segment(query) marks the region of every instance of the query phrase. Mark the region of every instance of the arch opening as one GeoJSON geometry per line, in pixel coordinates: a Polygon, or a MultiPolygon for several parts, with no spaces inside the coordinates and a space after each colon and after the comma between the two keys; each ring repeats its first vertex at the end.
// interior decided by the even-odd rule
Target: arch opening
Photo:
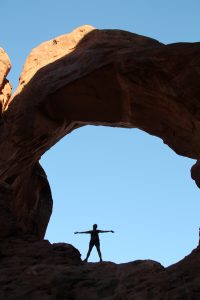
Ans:
{"type": "MultiPolygon", "coordinates": [[[[161,140],[136,129],[125,129],[97,126],[87,126],[74,131],[44,155],[41,162],[47,173],[52,190],[54,201],[54,211],[45,237],[54,242],[63,241],[71,243],[80,250],[83,259],[88,247],[88,236],[77,237],[72,233],[77,230],[90,230],[93,223],[98,223],[102,229],[112,229],[117,232],[112,236],[104,235],[101,239],[103,257],[107,260],[113,261],[117,263],[149,258],[158,261],[167,266],[178,261],[197,245],[198,239],[198,211],[200,207],[197,190],[192,181],[189,182],[187,172],[194,160],[174,155],[172,150],[164,145],[161,140]]],[[[94,249],[90,261],[96,261],[97,257],[94,249]]]]}
{"type": "MultiPolygon", "coordinates": [[[[196,97],[199,93],[198,67],[193,72],[199,61],[199,44],[183,43],[164,45],[153,39],[120,30],[97,30],[89,26],[84,26],[67,35],[61,36],[55,40],[46,42],[33,50],[27,60],[20,78],[20,84],[12,99],[8,104],[8,110],[3,114],[0,150],[1,154],[0,163],[0,179],[6,185],[11,186],[12,194],[7,190],[11,221],[12,229],[21,235],[30,234],[43,239],[51,212],[52,204],[51,191],[45,174],[38,162],[42,155],[66,135],[75,129],[88,125],[100,125],[114,127],[137,128],[159,137],[178,154],[195,159],[199,158],[200,147],[199,132],[199,103],[196,97]]],[[[192,170],[192,177],[200,187],[198,162],[192,170]]],[[[8,225],[8,231],[13,232],[8,225]]]]}

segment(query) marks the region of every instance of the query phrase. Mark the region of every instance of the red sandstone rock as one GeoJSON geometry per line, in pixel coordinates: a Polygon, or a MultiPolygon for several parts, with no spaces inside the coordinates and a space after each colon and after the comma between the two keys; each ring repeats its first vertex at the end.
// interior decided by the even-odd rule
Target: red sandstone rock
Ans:
{"type": "Polygon", "coordinates": [[[1,49],[0,47],[0,87],[2,87],[3,82],[5,79],[11,68],[11,64],[10,60],[8,56],[2,47],[1,49]]]}
{"type": "Polygon", "coordinates": [[[153,39],[120,30],[97,30],[90,26],[84,26],[77,29],[70,34],[64,35],[42,44],[32,51],[26,62],[20,78],[20,83],[5,114],[4,120],[0,126],[0,180],[10,184],[12,191],[11,209],[17,222],[16,227],[20,233],[31,233],[42,238],[51,212],[52,202],[48,183],[44,171],[40,174],[38,162],[42,154],[72,130],[87,124],[114,126],[132,128],[136,127],[161,138],[169,146],[179,154],[194,158],[199,158],[200,146],[200,112],[199,97],[200,43],[180,43],[168,45],[164,45],[153,39]],[[46,192],[42,193],[44,184],[46,192]]]}
{"type": "Polygon", "coordinates": [[[2,114],[2,112],[6,110],[7,106],[11,96],[12,88],[6,77],[10,70],[11,66],[10,60],[8,56],[5,51],[1,48],[0,49],[0,114],[2,114]]]}
{"type": "MultiPolygon", "coordinates": [[[[120,30],[97,30],[90,26],[83,26],[68,35],[64,35],[42,44],[33,50],[27,60],[20,78],[20,84],[12,99],[9,101],[11,89],[6,79],[10,66],[10,61],[4,51],[0,49],[0,101],[3,114],[0,124],[0,246],[1,259],[0,278],[0,299],[18,300],[23,299],[37,300],[56,299],[97,300],[101,299],[114,300],[166,300],[171,299],[200,300],[200,252],[199,247],[180,262],[168,268],[164,268],[158,263],[150,260],[133,262],[119,265],[107,262],[99,264],[83,264],[80,258],[80,253],[72,246],[63,243],[51,245],[48,241],[42,241],[52,210],[52,196],[46,175],[38,162],[42,154],[63,137],[74,129],[87,124],[114,126],[132,128],[137,127],[160,138],[175,151],[179,154],[198,159],[200,150],[200,98],[199,76],[200,72],[200,43],[181,43],[164,45],[155,40],[120,30]]],[[[200,161],[192,169],[192,177],[200,188],[200,161]]]]}
{"type": "Polygon", "coordinates": [[[25,63],[22,72],[20,76],[19,86],[16,93],[19,93],[23,88],[32,78],[38,70],[55,61],[73,52],[77,45],[85,35],[86,35],[95,28],[86,24],[85,26],[75,29],[72,33],[59,36],[52,40],[43,43],[37,47],[32,50],[25,63]]]}
{"type": "Polygon", "coordinates": [[[0,240],[1,261],[0,276],[0,299],[19,300],[56,300],[72,299],[81,300],[97,300],[101,299],[116,300],[165,300],[169,299],[176,300],[182,299],[193,300],[199,300],[200,296],[200,252],[199,248],[195,249],[191,254],[178,263],[166,268],[154,261],[150,260],[137,260],[129,263],[117,264],[109,262],[95,263],[82,263],[79,251],[72,246],[64,243],[51,245],[48,241],[39,241],[29,237],[25,239],[13,238],[0,240]]]}

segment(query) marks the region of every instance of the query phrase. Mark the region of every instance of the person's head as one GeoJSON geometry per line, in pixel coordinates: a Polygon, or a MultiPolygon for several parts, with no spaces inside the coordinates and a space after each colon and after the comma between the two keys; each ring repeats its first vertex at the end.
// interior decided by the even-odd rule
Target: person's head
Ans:
{"type": "Polygon", "coordinates": [[[96,225],[98,224],[94,224],[93,226],[93,230],[96,230],[98,226],[96,225]]]}

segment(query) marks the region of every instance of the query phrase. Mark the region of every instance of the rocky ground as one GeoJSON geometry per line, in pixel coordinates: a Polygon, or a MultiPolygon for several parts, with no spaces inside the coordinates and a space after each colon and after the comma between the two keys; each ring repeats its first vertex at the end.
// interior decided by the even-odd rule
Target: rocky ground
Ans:
{"type": "Polygon", "coordinates": [[[14,238],[1,240],[0,297],[1,300],[19,300],[23,299],[28,300],[95,300],[103,299],[108,300],[158,300],[200,300],[200,249],[198,248],[178,263],[167,268],[165,268],[157,262],[149,260],[139,260],[127,263],[117,264],[111,262],[93,263],[85,263],[81,260],[79,251],[71,245],[63,243],[51,244],[46,240],[38,240],[28,237],[26,239],[14,238]]]}

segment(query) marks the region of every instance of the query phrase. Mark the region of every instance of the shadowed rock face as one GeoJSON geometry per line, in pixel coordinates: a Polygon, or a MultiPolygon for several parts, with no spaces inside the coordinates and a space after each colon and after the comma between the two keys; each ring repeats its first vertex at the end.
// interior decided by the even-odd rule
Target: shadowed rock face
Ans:
{"type": "MultiPolygon", "coordinates": [[[[181,43],[164,45],[155,40],[120,30],[97,30],[90,26],[83,26],[70,34],[61,36],[42,44],[33,50],[25,63],[17,90],[11,99],[11,86],[5,78],[10,68],[10,61],[4,50],[0,48],[0,227],[0,251],[1,255],[0,282],[0,299],[16,300],[21,299],[45,299],[94,300],[104,299],[111,300],[169,300],[200,300],[200,254],[199,247],[179,263],[167,268],[162,267],[159,263],[150,260],[133,262],[119,265],[107,262],[99,264],[85,264],[81,261],[79,252],[72,246],[64,243],[51,245],[48,241],[42,240],[52,211],[52,197],[46,174],[38,162],[42,154],[72,130],[88,124],[132,128],[136,127],[159,137],[178,154],[198,159],[200,150],[200,87],[199,83],[200,67],[200,43],[181,43]]],[[[192,170],[192,177],[200,188],[200,164],[198,160],[192,170]]]]}
{"type": "Polygon", "coordinates": [[[7,75],[10,70],[11,66],[11,63],[9,58],[5,51],[1,48],[0,49],[0,117],[7,107],[9,100],[10,100],[12,88],[10,83],[9,82],[6,78],[7,75]]]}
{"type": "Polygon", "coordinates": [[[64,243],[52,244],[45,240],[41,241],[35,240],[29,236],[25,239],[11,238],[0,241],[1,260],[0,277],[0,299],[19,300],[56,300],[72,299],[81,300],[97,300],[101,299],[112,300],[166,300],[170,299],[175,300],[200,300],[200,252],[199,248],[195,249],[191,254],[178,263],[169,267],[165,268],[157,262],[150,260],[137,260],[129,263],[117,264],[109,262],[95,263],[85,263],[81,261],[79,251],[72,246],[64,243]]]}
{"type": "MultiPolygon", "coordinates": [[[[200,106],[199,97],[200,87],[199,83],[200,67],[200,43],[181,43],[165,45],[153,39],[124,31],[118,30],[97,30],[90,26],[83,26],[69,34],[60,36],[33,49],[26,61],[20,79],[19,85],[14,95],[9,101],[8,109],[4,112],[0,126],[0,184],[7,184],[10,190],[9,201],[5,201],[5,207],[9,210],[14,222],[15,233],[24,234],[29,233],[42,239],[52,210],[52,200],[49,185],[44,170],[40,167],[38,162],[42,154],[67,134],[79,127],[89,124],[132,128],[136,127],[159,137],[178,154],[198,159],[200,150],[200,106]]],[[[192,175],[199,186],[200,177],[198,164],[193,168],[192,175]]],[[[4,82],[9,68],[1,64],[3,71],[0,75],[4,82]]],[[[6,234],[13,232],[13,227],[8,224],[9,230],[5,228],[6,234]]],[[[9,65],[7,57],[3,53],[5,62],[9,65]]]]}

